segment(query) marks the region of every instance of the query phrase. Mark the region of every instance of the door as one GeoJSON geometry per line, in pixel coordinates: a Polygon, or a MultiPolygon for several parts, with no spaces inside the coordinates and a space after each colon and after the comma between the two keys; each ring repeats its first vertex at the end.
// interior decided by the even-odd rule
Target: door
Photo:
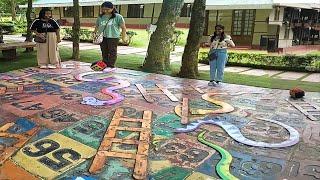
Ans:
{"type": "Polygon", "coordinates": [[[252,45],[253,31],[255,16],[255,10],[234,10],[233,13],[233,18],[232,33],[232,37],[236,45],[245,46],[250,46],[252,45]]]}

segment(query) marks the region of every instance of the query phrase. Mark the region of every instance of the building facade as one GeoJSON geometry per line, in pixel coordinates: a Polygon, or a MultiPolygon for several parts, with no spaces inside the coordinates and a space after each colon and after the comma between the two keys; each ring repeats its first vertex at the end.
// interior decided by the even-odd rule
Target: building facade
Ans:
{"type": "MultiPolygon", "coordinates": [[[[320,3],[313,3],[313,0],[309,3],[293,2],[294,0],[287,2],[279,0],[262,0],[258,1],[252,0],[241,1],[231,0],[207,0],[206,10],[204,40],[214,32],[214,25],[219,24],[225,25],[225,32],[231,35],[238,46],[260,49],[277,50],[299,45],[314,45],[319,44],[320,20],[320,3]]],[[[130,1],[124,0],[114,0],[117,10],[125,19],[128,28],[134,28],[145,29],[150,24],[155,24],[160,14],[162,4],[162,0],[134,0],[130,1]]],[[[62,25],[69,26],[73,24],[72,9],[72,2],[67,1],[50,3],[50,0],[39,0],[33,3],[37,13],[41,7],[51,7],[54,18],[59,20],[62,25]]],[[[80,7],[81,26],[85,26],[90,27],[94,26],[96,19],[100,12],[100,6],[104,1],[80,0],[80,7]]],[[[177,27],[188,28],[191,15],[192,4],[192,0],[186,0],[182,10],[181,15],[176,25],[177,27]]]]}

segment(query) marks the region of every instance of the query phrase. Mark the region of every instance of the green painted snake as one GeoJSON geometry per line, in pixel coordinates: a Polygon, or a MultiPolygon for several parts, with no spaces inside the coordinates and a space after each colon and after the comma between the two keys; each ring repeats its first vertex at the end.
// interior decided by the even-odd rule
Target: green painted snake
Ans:
{"type": "Polygon", "coordinates": [[[224,180],[238,180],[238,178],[234,176],[230,173],[229,167],[232,161],[232,157],[230,153],[221,147],[205,140],[204,135],[206,132],[205,130],[198,135],[198,140],[202,143],[213,148],[219,152],[221,154],[222,158],[218,163],[216,166],[216,170],[219,176],[224,180]]]}

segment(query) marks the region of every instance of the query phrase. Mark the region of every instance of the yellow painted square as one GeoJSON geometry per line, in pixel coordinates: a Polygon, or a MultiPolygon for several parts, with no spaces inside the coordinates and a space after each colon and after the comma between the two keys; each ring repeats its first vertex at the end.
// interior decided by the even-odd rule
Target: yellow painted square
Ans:
{"type": "Polygon", "coordinates": [[[199,172],[194,172],[194,173],[190,175],[190,176],[185,179],[188,180],[196,180],[194,179],[199,180],[216,180],[216,179],[212,177],[199,172]]]}
{"type": "MultiPolygon", "coordinates": [[[[48,179],[52,179],[63,173],[76,166],[95,155],[96,150],[92,148],[74,140],[57,133],[48,136],[37,141],[27,145],[23,148],[19,150],[19,152],[12,159],[20,166],[31,173],[42,177],[48,179]],[[54,170],[47,165],[44,164],[39,161],[42,158],[48,158],[56,162],[60,162],[59,160],[53,157],[53,153],[61,151],[65,151],[67,149],[72,150],[77,152],[80,157],[78,156],[75,161],[69,158],[72,156],[69,154],[64,154],[62,157],[67,160],[71,163],[56,170],[54,170]],[[46,141],[53,141],[59,144],[58,148],[46,154],[36,157],[32,157],[23,152],[27,150],[33,153],[37,152],[41,149],[35,147],[36,142],[38,144],[46,141]]],[[[42,148],[54,147],[51,144],[46,143],[41,145],[42,148]]]]}

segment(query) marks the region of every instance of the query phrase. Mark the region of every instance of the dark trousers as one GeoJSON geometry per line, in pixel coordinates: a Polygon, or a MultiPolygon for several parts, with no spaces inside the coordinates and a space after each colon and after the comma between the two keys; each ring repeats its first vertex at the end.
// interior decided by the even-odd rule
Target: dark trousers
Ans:
{"type": "Polygon", "coordinates": [[[103,60],[107,65],[109,67],[113,68],[115,64],[117,57],[117,48],[119,40],[118,38],[105,38],[104,36],[102,43],[100,45],[101,50],[102,54],[103,60]]]}

